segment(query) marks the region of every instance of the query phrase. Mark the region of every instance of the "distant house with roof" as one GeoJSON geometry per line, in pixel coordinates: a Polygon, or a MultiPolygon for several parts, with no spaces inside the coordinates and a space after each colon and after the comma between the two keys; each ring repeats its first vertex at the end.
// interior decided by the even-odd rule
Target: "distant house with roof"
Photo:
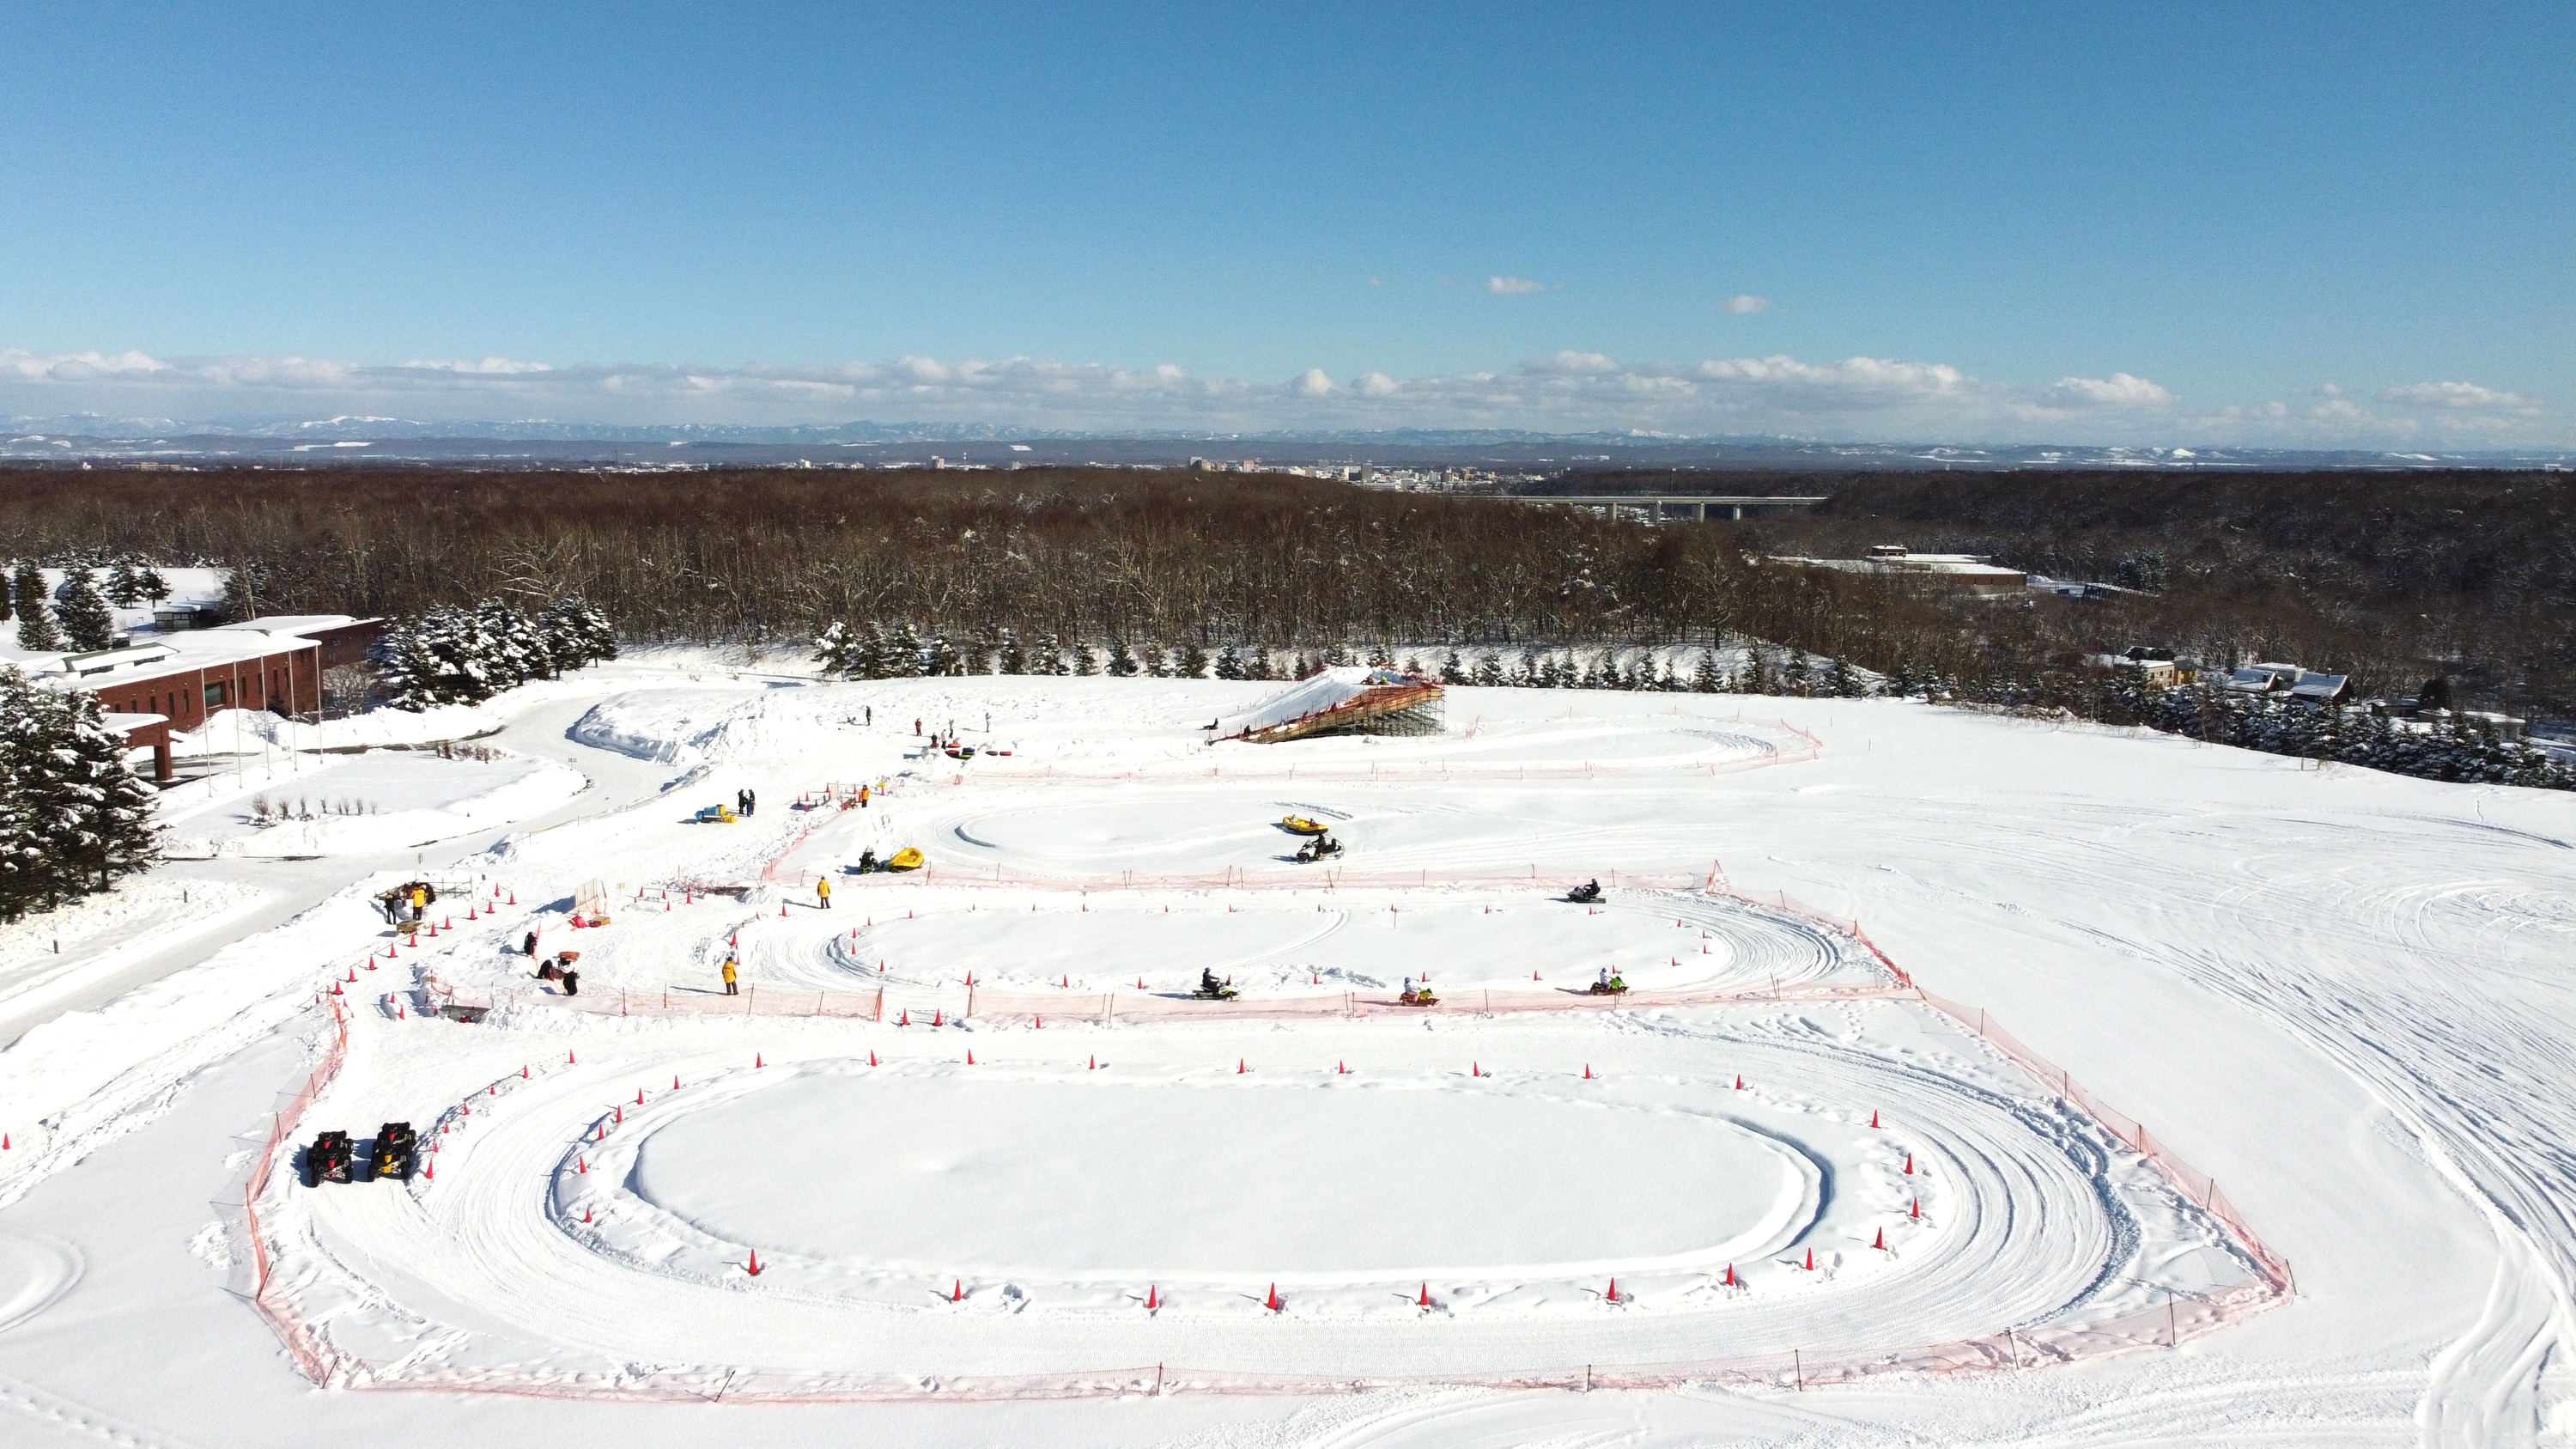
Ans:
{"type": "Polygon", "coordinates": [[[2350,696],[2350,676],[2311,671],[2295,664],[2264,662],[2245,666],[2231,673],[2220,687],[2237,694],[2276,696],[2316,705],[2340,704],[2350,696]]]}

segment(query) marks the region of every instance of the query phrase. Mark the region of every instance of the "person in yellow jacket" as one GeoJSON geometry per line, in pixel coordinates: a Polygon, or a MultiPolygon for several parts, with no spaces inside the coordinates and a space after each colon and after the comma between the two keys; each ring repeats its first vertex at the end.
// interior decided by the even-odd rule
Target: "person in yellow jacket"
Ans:
{"type": "Polygon", "coordinates": [[[738,994],[737,977],[737,963],[733,956],[729,955],[722,963],[721,974],[724,987],[724,992],[727,996],[738,994]]]}
{"type": "Polygon", "coordinates": [[[818,899],[818,908],[827,910],[831,908],[831,884],[828,877],[818,877],[817,889],[818,899]]]}

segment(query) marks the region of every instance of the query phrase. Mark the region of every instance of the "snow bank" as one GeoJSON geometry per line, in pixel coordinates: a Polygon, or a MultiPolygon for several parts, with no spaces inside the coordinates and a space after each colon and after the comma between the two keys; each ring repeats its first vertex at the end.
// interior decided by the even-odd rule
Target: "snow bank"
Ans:
{"type": "Polygon", "coordinates": [[[579,771],[552,761],[533,761],[527,772],[492,788],[442,804],[375,814],[335,816],[286,821],[244,834],[172,835],[166,846],[177,858],[206,858],[215,856],[310,857],[412,848],[536,815],[578,795],[589,783],[579,771]]]}

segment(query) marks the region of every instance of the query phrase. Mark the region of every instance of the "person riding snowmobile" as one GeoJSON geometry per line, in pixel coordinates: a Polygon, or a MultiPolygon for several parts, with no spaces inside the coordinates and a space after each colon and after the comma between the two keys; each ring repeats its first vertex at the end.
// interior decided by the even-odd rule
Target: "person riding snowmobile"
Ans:
{"type": "Polygon", "coordinates": [[[858,869],[861,874],[870,873],[878,869],[876,855],[872,848],[864,849],[858,861],[858,869]]]}
{"type": "Polygon", "coordinates": [[[1575,903],[1590,903],[1600,900],[1602,892],[1598,880],[1594,878],[1582,886],[1577,887],[1569,892],[1567,899],[1575,903]]]}
{"type": "Polygon", "coordinates": [[[1237,994],[1233,988],[1217,979],[1210,968],[1203,968],[1201,980],[1194,995],[1201,999],[1212,1000],[1231,1000],[1237,994]]]}

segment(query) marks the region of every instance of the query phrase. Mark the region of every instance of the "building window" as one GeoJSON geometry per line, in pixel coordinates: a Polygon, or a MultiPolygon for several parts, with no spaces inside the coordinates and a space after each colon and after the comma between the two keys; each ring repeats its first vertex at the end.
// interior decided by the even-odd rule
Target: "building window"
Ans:
{"type": "Polygon", "coordinates": [[[221,682],[211,682],[204,686],[203,694],[205,709],[210,712],[222,708],[225,703],[225,684],[221,682]]]}

